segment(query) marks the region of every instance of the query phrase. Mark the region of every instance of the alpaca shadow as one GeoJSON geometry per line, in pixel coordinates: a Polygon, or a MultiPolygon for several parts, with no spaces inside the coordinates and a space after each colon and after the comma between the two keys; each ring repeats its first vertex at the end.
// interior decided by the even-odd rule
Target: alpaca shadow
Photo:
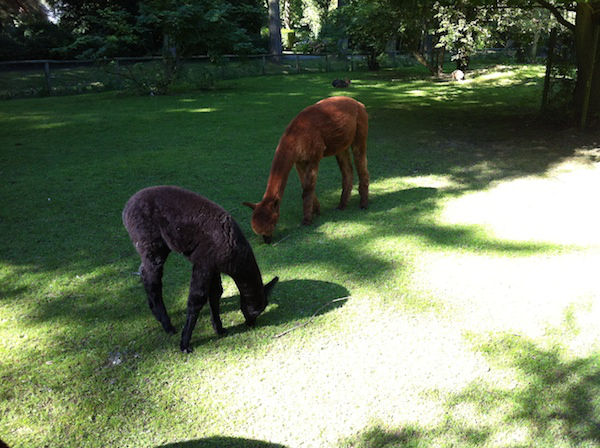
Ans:
{"type": "Polygon", "coordinates": [[[156,446],[155,448],[286,448],[284,445],[261,441],[242,438],[216,436],[207,438],[187,441],[170,443],[165,445],[156,446]]]}
{"type": "Polygon", "coordinates": [[[260,317],[259,325],[279,325],[288,322],[323,314],[344,306],[347,300],[332,301],[336,299],[349,297],[350,293],[346,288],[336,283],[314,280],[290,280],[279,283],[274,291],[270,301],[270,306],[267,312],[260,317]]]}
{"type": "MultiPolygon", "coordinates": [[[[278,325],[327,313],[337,308],[344,306],[346,299],[334,302],[332,300],[348,297],[350,293],[346,288],[336,283],[314,280],[289,280],[279,282],[275,287],[269,301],[267,311],[260,315],[257,321],[257,327],[278,325]]],[[[223,312],[239,311],[239,295],[222,299],[221,308],[223,312]]],[[[227,328],[230,335],[231,334],[247,331],[248,327],[243,324],[227,328]]]]}

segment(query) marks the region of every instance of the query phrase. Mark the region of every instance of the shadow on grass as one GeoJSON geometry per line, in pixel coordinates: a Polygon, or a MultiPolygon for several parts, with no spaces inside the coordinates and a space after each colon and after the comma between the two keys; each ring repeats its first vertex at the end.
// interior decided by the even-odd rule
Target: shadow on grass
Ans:
{"type": "MultiPolygon", "coordinates": [[[[95,298],[83,290],[42,299],[30,317],[35,321],[44,322],[62,322],[74,324],[72,331],[76,328],[81,332],[81,338],[86,339],[86,343],[94,344],[95,336],[93,330],[94,324],[98,325],[98,316],[102,316],[102,325],[118,324],[123,332],[122,338],[132,340],[144,340],[148,329],[154,329],[153,333],[163,334],[165,340],[175,341],[165,333],[148,308],[145,291],[138,277],[133,277],[133,282],[122,296],[136,296],[134,300],[107,301],[95,298]],[[129,323],[133,325],[119,325],[129,323]]],[[[344,305],[343,301],[329,304],[332,300],[349,296],[349,291],[344,287],[336,283],[316,280],[280,280],[275,287],[269,301],[269,307],[257,320],[257,329],[299,321],[313,316],[325,314],[344,305]]],[[[165,297],[166,308],[175,327],[180,331],[185,321],[186,305],[185,298],[165,297]]],[[[199,341],[198,334],[204,329],[211,329],[208,303],[202,309],[192,339],[192,345],[197,347],[199,343],[206,343],[219,338],[209,330],[208,336],[199,341]]],[[[221,297],[221,316],[228,314],[237,315],[237,320],[243,321],[240,309],[240,295],[221,297]]],[[[251,331],[243,322],[232,326],[224,325],[230,336],[251,331]]],[[[152,349],[152,344],[146,348],[152,349]]]]}
{"type": "Polygon", "coordinates": [[[513,335],[506,335],[478,346],[492,362],[515,373],[517,383],[501,386],[476,381],[461,391],[444,396],[444,416],[440,424],[428,427],[410,425],[400,428],[391,428],[381,424],[377,424],[341,442],[339,448],[390,448],[451,446],[462,447],[493,446],[536,447],[559,446],[597,446],[600,442],[600,357],[596,354],[585,358],[567,359],[560,348],[543,349],[528,339],[513,335]]]}
{"type": "MultiPolygon", "coordinates": [[[[306,323],[309,318],[323,315],[345,305],[345,301],[331,302],[336,299],[348,297],[350,292],[342,286],[331,282],[308,280],[292,280],[278,282],[272,293],[267,310],[257,318],[256,330],[302,321],[306,323]]],[[[243,322],[226,328],[228,338],[219,338],[219,346],[234,345],[237,341],[232,336],[254,330],[248,328],[243,322]]],[[[222,314],[239,312],[240,295],[236,295],[222,299],[221,305],[222,314]]],[[[210,328],[209,312],[207,305],[202,311],[197,325],[205,325],[210,328]]],[[[217,339],[217,335],[211,335],[197,341],[192,334],[192,346],[196,347],[200,344],[205,344],[217,339]]],[[[185,310],[181,309],[179,313],[182,317],[185,310]]],[[[269,339],[262,339],[263,343],[268,343],[269,339]]],[[[153,319],[149,312],[148,317],[153,319]]],[[[255,344],[259,342],[255,340],[255,344]]]]}
{"type": "Polygon", "coordinates": [[[156,448],[287,448],[283,445],[273,443],[255,440],[240,438],[215,436],[215,437],[172,443],[155,447],[156,448]]]}

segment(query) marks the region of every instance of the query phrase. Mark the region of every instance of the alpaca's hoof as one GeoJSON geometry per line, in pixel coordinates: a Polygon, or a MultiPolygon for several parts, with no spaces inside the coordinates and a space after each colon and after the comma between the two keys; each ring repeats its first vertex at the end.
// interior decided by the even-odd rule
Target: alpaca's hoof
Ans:
{"type": "Polygon", "coordinates": [[[272,236],[264,235],[263,236],[263,241],[267,244],[271,244],[272,242],[272,236]]]}
{"type": "Polygon", "coordinates": [[[164,329],[166,333],[171,334],[176,334],[177,332],[176,328],[172,325],[170,325],[164,328],[164,329]]]}
{"type": "Polygon", "coordinates": [[[302,220],[302,225],[303,225],[307,226],[312,224],[312,219],[306,219],[306,218],[302,220]]]}
{"type": "Polygon", "coordinates": [[[189,346],[185,347],[181,346],[180,348],[183,353],[188,354],[192,353],[193,351],[194,350],[190,347],[189,346]]]}
{"type": "Polygon", "coordinates": [[[215,331],[218,337],[223,337],[227,336],[228,332],[226,329],[222,328],[220,329],[215,331]]]}
{"type": "Polygon", "coordinates": [[[339,204],[337,208],[337,209],[341,211],[346,209],[346,205],[344,204],[339,204]]]}

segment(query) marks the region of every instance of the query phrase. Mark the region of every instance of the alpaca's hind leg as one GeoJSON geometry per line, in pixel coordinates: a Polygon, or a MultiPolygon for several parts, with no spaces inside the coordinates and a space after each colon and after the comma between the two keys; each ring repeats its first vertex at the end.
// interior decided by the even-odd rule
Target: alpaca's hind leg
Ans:
{"type": "Polygon", "coordinates": [[[351,163],[350,158],[350,153],[349,148],[336,155],[336,159],[342,175],[342,191],[339,204],[337,209],[344,210],[346,207],[351,193],[353,182],[353,172],[351,163]]]}
{"type": "Polygon", "coordinates": [[[180,346],[181,350],[185,353],[191,353],[192,349],[189,347],[191,336],[197,321],[200,311],[208,299],[210,284],[211,272],[203,266],[194,263],[187,306],[187,313],[186,322],[182,332],[182,336],[180,346]]]}
{"type": "Polygon", "coordinates": [[[352,145],[354,162],[355,164],[359,179],[360,208],[367,208],[368,204],[369,188],[369,174],[367,166],[366,147],[367,130],[358,128],[355,141],[352,145]]]}
{"type": "MultiPolygon", "coordinates": [[[[307,167],[307,163],[303,162],[297,162],[295,165],[299,176],[300,182],[303,188],[303,209],[305,210],[308,205],[305,200],[304,187],[306,180],[307,167]]],[[[312,213],[314,215],[320,215],[320,203],[313,188],[312,213]]],[[[310,224],[310,221],[307,223],[303,221],[303,224],[310,224]]],[[[315,177],[315,183],[316,181],[316,175],[315,177]]],[[[303,215],[306,216],[306,214],[303,215]]]]}
{"type": "Polygon", "coordinates": [[[223,327],[222,322],[220,316],[220,301],[223,290],[221,281],[221,277],[219,273],[215,273],[215,274],[211,280],[210,286],[209,299],[209,303],[211,315],[211,322],[214,330],[217,335],[221,336],[226,334],[227,332],[223,327]]]}
{"type": "Polygon", "coordinates": [[[160,323],[166,332],[172,334],[176,333],[176,329],[172,325],[163,301],[162,288],[162,277],[164,264],[170,252],[169,248],[163,243],[152,244],[150,249],[140,251],[142,262],[140,269],[140,274],[147,296],[149,306],[153,314],[160,323]]]}
{"type": "Polygon", "coordinates": [[[318,177],[318,162],[316,163],[310,163],[298,168],[299,174],[302,173],[301,181],[303,192],[302,191],[303,205],[303,218],[302,225],[308,225],[312,223],[313,214],[320,214],[320,204],[315,194],[317,175],[318,177]]]}

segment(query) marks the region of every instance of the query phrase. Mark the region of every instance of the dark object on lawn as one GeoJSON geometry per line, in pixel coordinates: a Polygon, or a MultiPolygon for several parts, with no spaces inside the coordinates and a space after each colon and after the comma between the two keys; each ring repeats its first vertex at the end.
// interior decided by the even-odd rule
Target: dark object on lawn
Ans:
{"type": "Polygon", "coordinates": [[[283,134],[276,149],[265,193],[261,201],[256,204],[248,202],[243,203],[253,209],[252,222],[253,231],[258,235],[262,235],[265,242],[270,244],[279,215],[280,203],[290,171],[295,164],[303,190],[303,225],[312,223],[313,214],[320,214],[320,204],[315,194],[315,188],[320,160],[324,157],[335,155],[342,175],[342,192],[338,208],[342,210],[347,206],[353,184],[353,170],[350,158],[350,145],[359,179],[360,208],[367,208],[368,202],[369,174],[367,167],[366,144],[368,129],[368,116],[364,105],[350,97],[338,96],[322,100],[302,110],[289,124],[283,134]]]}
{"type": "Polygon", "coordinates": [[[0,439],[0,448],[9,448],[9,447],[5,442],[0,439]]]}
{"type": "Polygon", "coordinates": [[[209,301],[212,325],[216,334],[223,336],[226,332],[220,319],[219,302],[223,291],[220,274],[224,273],[232,277],[240,291],[241,309],[248,325],[253,326],[257,318],[267,305],[267,298],[279,277],[263,286],[262,277],[251,247],[231,215],[215,203],[193,192],[174,186],[156,186],[141,190],[130,198],[123,211],[123,222],[142,261],[140,273],[147,295],[150,309],[167,333],[176,333],[163,303],[162,288],[163,266],[171,250],[183,254],[193,265],[193,269],[187,307],[187,319],[183,329],[180,347],[182,351],[188,353],[193,350],[189,347],[192,332],[202,306],[209,301]]]}
{"type": "Polygon", "coordinates": [[[452,76],[452,80],[457,81],[462,81],[465,79],[465,75],[463,71],[458,69],[454,71],[453,71],[451,75],[452,76]]]}
{"type": "Polygon", "coordinates": [[[336,88],[346,88],[350,86],[351,82],[351,80],[347,78],[343,80],[341,79],[336,79],[332,82],[332,86],[336,88]]]}

